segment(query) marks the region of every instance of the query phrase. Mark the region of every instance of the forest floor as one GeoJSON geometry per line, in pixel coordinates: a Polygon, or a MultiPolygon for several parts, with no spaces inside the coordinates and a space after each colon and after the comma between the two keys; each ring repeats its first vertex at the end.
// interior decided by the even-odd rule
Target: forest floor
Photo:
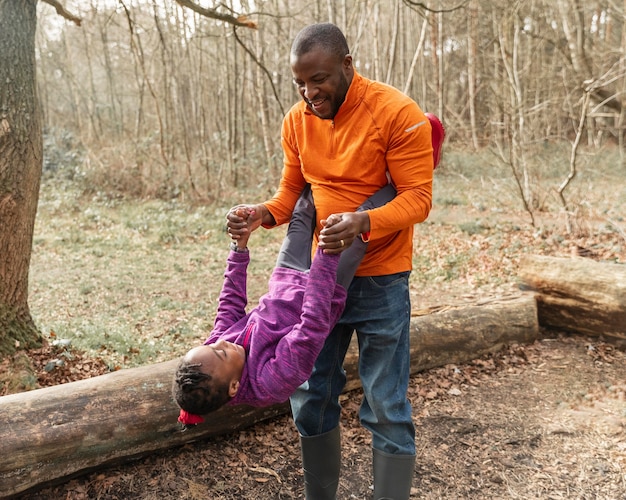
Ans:
{"type": "MultiPolygon", "coordinates": [[[[411,499],[559,499],[612,500],[626,499],[626,353],[596,339],[562,335],[542,339],[530,345],[509,347],[500,352],[463,364],[432,369],[412,377],[409,393],[413,406],[417,437],[417,456],[411,499]]],[[[243,499],[258,500],[302,498],[303,485],[297,433],[289,417],[281,416],[239,432],[164,451],[118,466],[109,467],[21,497],[46,500],[139,499],[243,499]]],[[[357,414],[361,396],[360,389],[344,395],[342,427],[343,445],[343,470],[337,499],[371,499],[371,455],[369,435],[359,424],[357,414]]]]}
{"type": "MultiPolygon", "coordinates": [[[[418,448],[411,499],[573,499],[626,500],[626,354],[601,339],[544,331],[540,339],[529,345],[509,345],[499,352],[463,364],[443,366],[413,375],[408,396],[413,404],[418,448]]],[[[161,346],[163,331],[149,338],[154,324],[171,333],[170,344],[151,352],[146,362],[157,362],[180,354],[203,338],[208,318],[196,326],[193,321],[213,306],[214,295],[196,293],[207,285],[206,273],[216,279],[221,275],[224,250],[206,251],[212,235],[166,238],[158,232],[158,263],[176,261],[176,272],[169,272],[167,288],[155,277],[165,274],[160,267],[151,278],[150,261],[142,254],[127,265],[131,268],[142,261],[142,280],[135,274],[132,288],[123,281],[129,273],[124,257],[135,244],[130,237],[112,249],[113,241],[129,230],[146,235],[151,231],[118,219],[120,208],[92,202],[88,208],[69,210],[44,198],[38,228],[33,259],[31,306],[46,327],[47,346],[30,352],[40,388],[105,373],[141,352],[131,345],[119,358],[112,357],[121,350],[107,343],[118,323],[132,323],[145,344],[161,346]],[[60,321],[81,319],[83,332],[88,329],[84,322],[114,302],[108,325],[110,334],[94,350],[74,348],[62,365],[50,364],[60,356],[55,341],[67,336],[60,321]],[[144,308],[151,308],[154,296],[165,306],[150,318],[131,318],[136,290],[144,308]],[[82,234],[60,237],[60,218],[67,212],[82,234]],[[116,254],[115,267],[105,261],[110,253],[116,254]],[[159,291],[142,288],[151,279],[159,291]],[[176,328],[184,315],[187,329],[176,328]],[[113,296],[117,288],[125,296],[121,300],[113,296]],[[188,272],[201,264],[204,273],[188,272]],[[201,281],[195,282],[195,274],[204,274],[201,281]],[[86,251],[93,241],[100,246],[86,251]],[[169,305],[185,303],[186,309],[169,305]]],[[[608,179],[600,194],[613,208],[595,210],[574,235],[563,236],[562,220],[555,218],[550,229],[537,230],[524,221],[525,215],[506,208],[499,210],[454,201],[462,190],[449,190],[427,223],[416,226],[414,271],[411,283],[414,308],[469,302],[517,291],[518,258],[525,253],[593,259],[626,263],[626,240],[622,208],[626,206],[626,191],[620,178],[608,179]]],[[[123,464],[103,468],[21,496],[26,499],[151,499],[302,499],[303,479],[300,464],[298,434],[286,414],[238,432],[163,451],[123,464]]],[[[364,500],[371,497],[371,454],[369,434],[358,424],[360,389],[343,395],[343,466],[338,498],[364,500]]],[[[267,261],[259,265],[257,289],[261,293],[277,247],[273,243],[266,249],[267,261]]],[[[138,242],[137,247],[149,253],[154,243],[138,242]]],[[[0,381],[0,394],[11,392],[8,382],[0,381]]],[[[223,246],[225,235],[215,239],[223,246]]],[[[0,365],[0,374],[10,368],[0,365]]],[[[69,323],[69,331],[79,328],[69,323]]]]}

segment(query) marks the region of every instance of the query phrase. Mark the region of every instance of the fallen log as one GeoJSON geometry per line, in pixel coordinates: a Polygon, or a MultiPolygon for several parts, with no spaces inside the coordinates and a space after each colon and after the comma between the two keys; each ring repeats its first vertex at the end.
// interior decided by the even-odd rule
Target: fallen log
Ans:
{"type": "MultiPolygon", "coordinates": [[[[288,411],[288,403],[267,408],[223,407],[205,423],[183,433],[176,421],[178,410],[170,396],[170,388],[177,359],[163,363],[120,371],[85,380],[8,396],[0,397],[0,494],[5,498],[86,472],[106,464],[116,463],[184,443],[234,431],[288,411]]],[[[412,318],[411,373],[437,366],[467,361],[496,350],[507,344],[532,342],[539,336],[535,301],[531,295],[522,295],[508,300],[451,308],[412,318]]],[[[358,354],[353,343],[344,365],[348,374],[347,391],[359,386],[357,371],[358,354]]]]}
{"type": "MultiPolygon", "coordinates": [[[[478,304],[437,307],[413,314],[411,325],[411,374],[448,364],[456,364],[472,360],[489,353],[497,352],[506,345],[527,343],[531,343],[538,338],[539,327],[536,310],[536,304],[533,296],[524,295],[505,298],[485,300],[478,304]]],[[[344,364],[348,376],[347,391],[360,386],[358,375],[358,351],[353,342],[344,364]]]]}
{"type": "Polygon", "coordinates": [[[537,303],[539,325],[569,332],[602,337],[622,347],[626,346],[626,266],[622,264],[599,262],[584,258],[561,258],[532,255],[528,255],[521,258],[519,274],[523,289],[535,292],[537,303]]]}

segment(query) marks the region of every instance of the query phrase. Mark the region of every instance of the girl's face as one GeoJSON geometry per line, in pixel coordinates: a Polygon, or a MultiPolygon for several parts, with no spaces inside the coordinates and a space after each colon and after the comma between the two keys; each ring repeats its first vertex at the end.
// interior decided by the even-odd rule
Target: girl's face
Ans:
{"type": "Polygon", "coordinates": [[[232,398],[236,394],[245,363],[246,355],[243,346],[223,340],[219,340],[212,344],[202,345],[192,349],[185,355],[185,360],[193,364],[201,364],[200,368],[202,372],[212,375],[217,380],[229,386],[229,393],[232,398]]]}

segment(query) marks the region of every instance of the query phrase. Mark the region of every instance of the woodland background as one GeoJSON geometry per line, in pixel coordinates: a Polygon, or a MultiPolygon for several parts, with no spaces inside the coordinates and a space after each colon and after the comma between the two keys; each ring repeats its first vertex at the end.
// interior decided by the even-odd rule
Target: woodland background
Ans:
{"type": "MultiPolygon", "coordinates": [[[[414,314],[519,294],[517,272],[521,255],[532,253],[626,263],[626,152],[624,148],[626,88],[626,1],[338,0],[311,1],[65,0],[62,5],[82,20],[80,26],[59,16],[48,2],[37,4],[37,80],[44,121],[43,177],[39,195],[29,279],[29,308],[43,338],[43,347],[27,349],[0,361],[0,395],[68,382],[124,368],[172,359],[206,338],[212,323],[227,250],[224,215],[233,203],[262,200],[276,189],[281,169],[279,130],[283,114],[297,99],[287,57],[293,35],[310,22],[333,21],[345,31],[359,73],[397,86],[442,119],[448,130],[442,163],[435,173],[433,210],[427,222],[416,226],[410,287],[414,314]],[[201,7],[235,20],[237,25],[200,14],[201,7]]],[[[514,346],[466,365],[449,365],[412,377],[410,393],[422,445],[416,470],[414,498],[618,498],[626,484],[623,353],[595,339],[558,337],[525,346],[514,346]]],[[[139,461],[95,472],[25,498],[299,498],[302,488],[297,437],[287,416],[230,436],[156,454],[139,461]]],[[[345,398],[346,471],[340,490],[356,499],[370,495],[369,438],[358,424],[358,390],[345,398]]],[[[279,230],[255,232],[249,286],[251,304],[265,289],[283,233],[279,230]]]]}
{"type": "MultiPolygon", "coordinates": [[[[201,4],[209,10],[241,21],[241,27],[199,14],[196,3],[178,0],[73,0],[64,3],[67,9],[82,19],[81,26],[60,17],[50,5],[39,1],[36,61],[44,122],[44,164],[30,277],[30,308],[46,340],[72,339],[75,346],[101,353],[113,369],[171,358],[205,336],[210,327],[224,259],[223,213],[233,204],[264,199],[274,191],[281,172],[280,125],[284,112],[298,100],[287,59],[292,38],[306,23],[331,20],[345,31],[358,72],[402,88],[426,110],[438,114],[448,129],[443,161],[435,176],[434,209],[427,224],[417,227],[412,288],[417,306],[433,299],[432,285],[442,294],[475,293],[482,285],[515,285],[516,264],[522,252],[569,254],[572,246],[591,247],[599,258],[623,261],[626,152],[624,145],[626,89],[626,3],[604,0],[509,1],[447,0],[427,2],[369,0],[300,2],[277,0],[201,4]]],[[[259,232],[250,288],[251,303],[264,288],[282,232],[259,232]]]]}
{"type": "MultiPolygon", "coordinates": [[[[81,27],[64,20],[48,5],[40,2],[37,60],[47,151],[44,169],[50,173],[63,167],[67,174],[85,178],[93,189],[147,197],[186,197],[195,200],[217,200],[230,192],[250,188],[270,194],[279,180],[282,157],[279,141],[280,123],[285,112],[298,98],[291,79],[287,56],[293,37],[306,23],[332,21],[345,31],[358,72],[402,89],[426,110],[441,116],[448,130],[448,145],[474,151],[489,148],[501,166],[515,175],[526,209],[531,213],[545,202],[537,193],[542,161],[535,161],[548,144],[573,141],[594,151],[607,144],[618,146],[620,170],[626,169],[624,149],[626,72],[626,1],[537,0],[531,1],[431,0],[423,3],[409,0],[354,0],[197,2],[206,7],[256,23],[257,29],[239,27],[203,16],[173,0],[69,0],[65,7],[83,19],[81,27]]],[[[566,175],[576,168],[569,151],[563,159],[566,175]]]]}

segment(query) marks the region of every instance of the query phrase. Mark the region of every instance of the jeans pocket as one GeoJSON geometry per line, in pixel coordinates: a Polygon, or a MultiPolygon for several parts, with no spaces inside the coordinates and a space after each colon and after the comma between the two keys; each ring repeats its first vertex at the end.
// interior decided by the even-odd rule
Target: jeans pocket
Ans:
{"type": "Polygon", "coordinates": [[[410,274],[410,270],[398,273],[378,276],[372,276],[368,277],[371,284],[376,286],[380,288],[384,288],[395,285],[403,281],[408,282],[408,278],[410,274]]]}

